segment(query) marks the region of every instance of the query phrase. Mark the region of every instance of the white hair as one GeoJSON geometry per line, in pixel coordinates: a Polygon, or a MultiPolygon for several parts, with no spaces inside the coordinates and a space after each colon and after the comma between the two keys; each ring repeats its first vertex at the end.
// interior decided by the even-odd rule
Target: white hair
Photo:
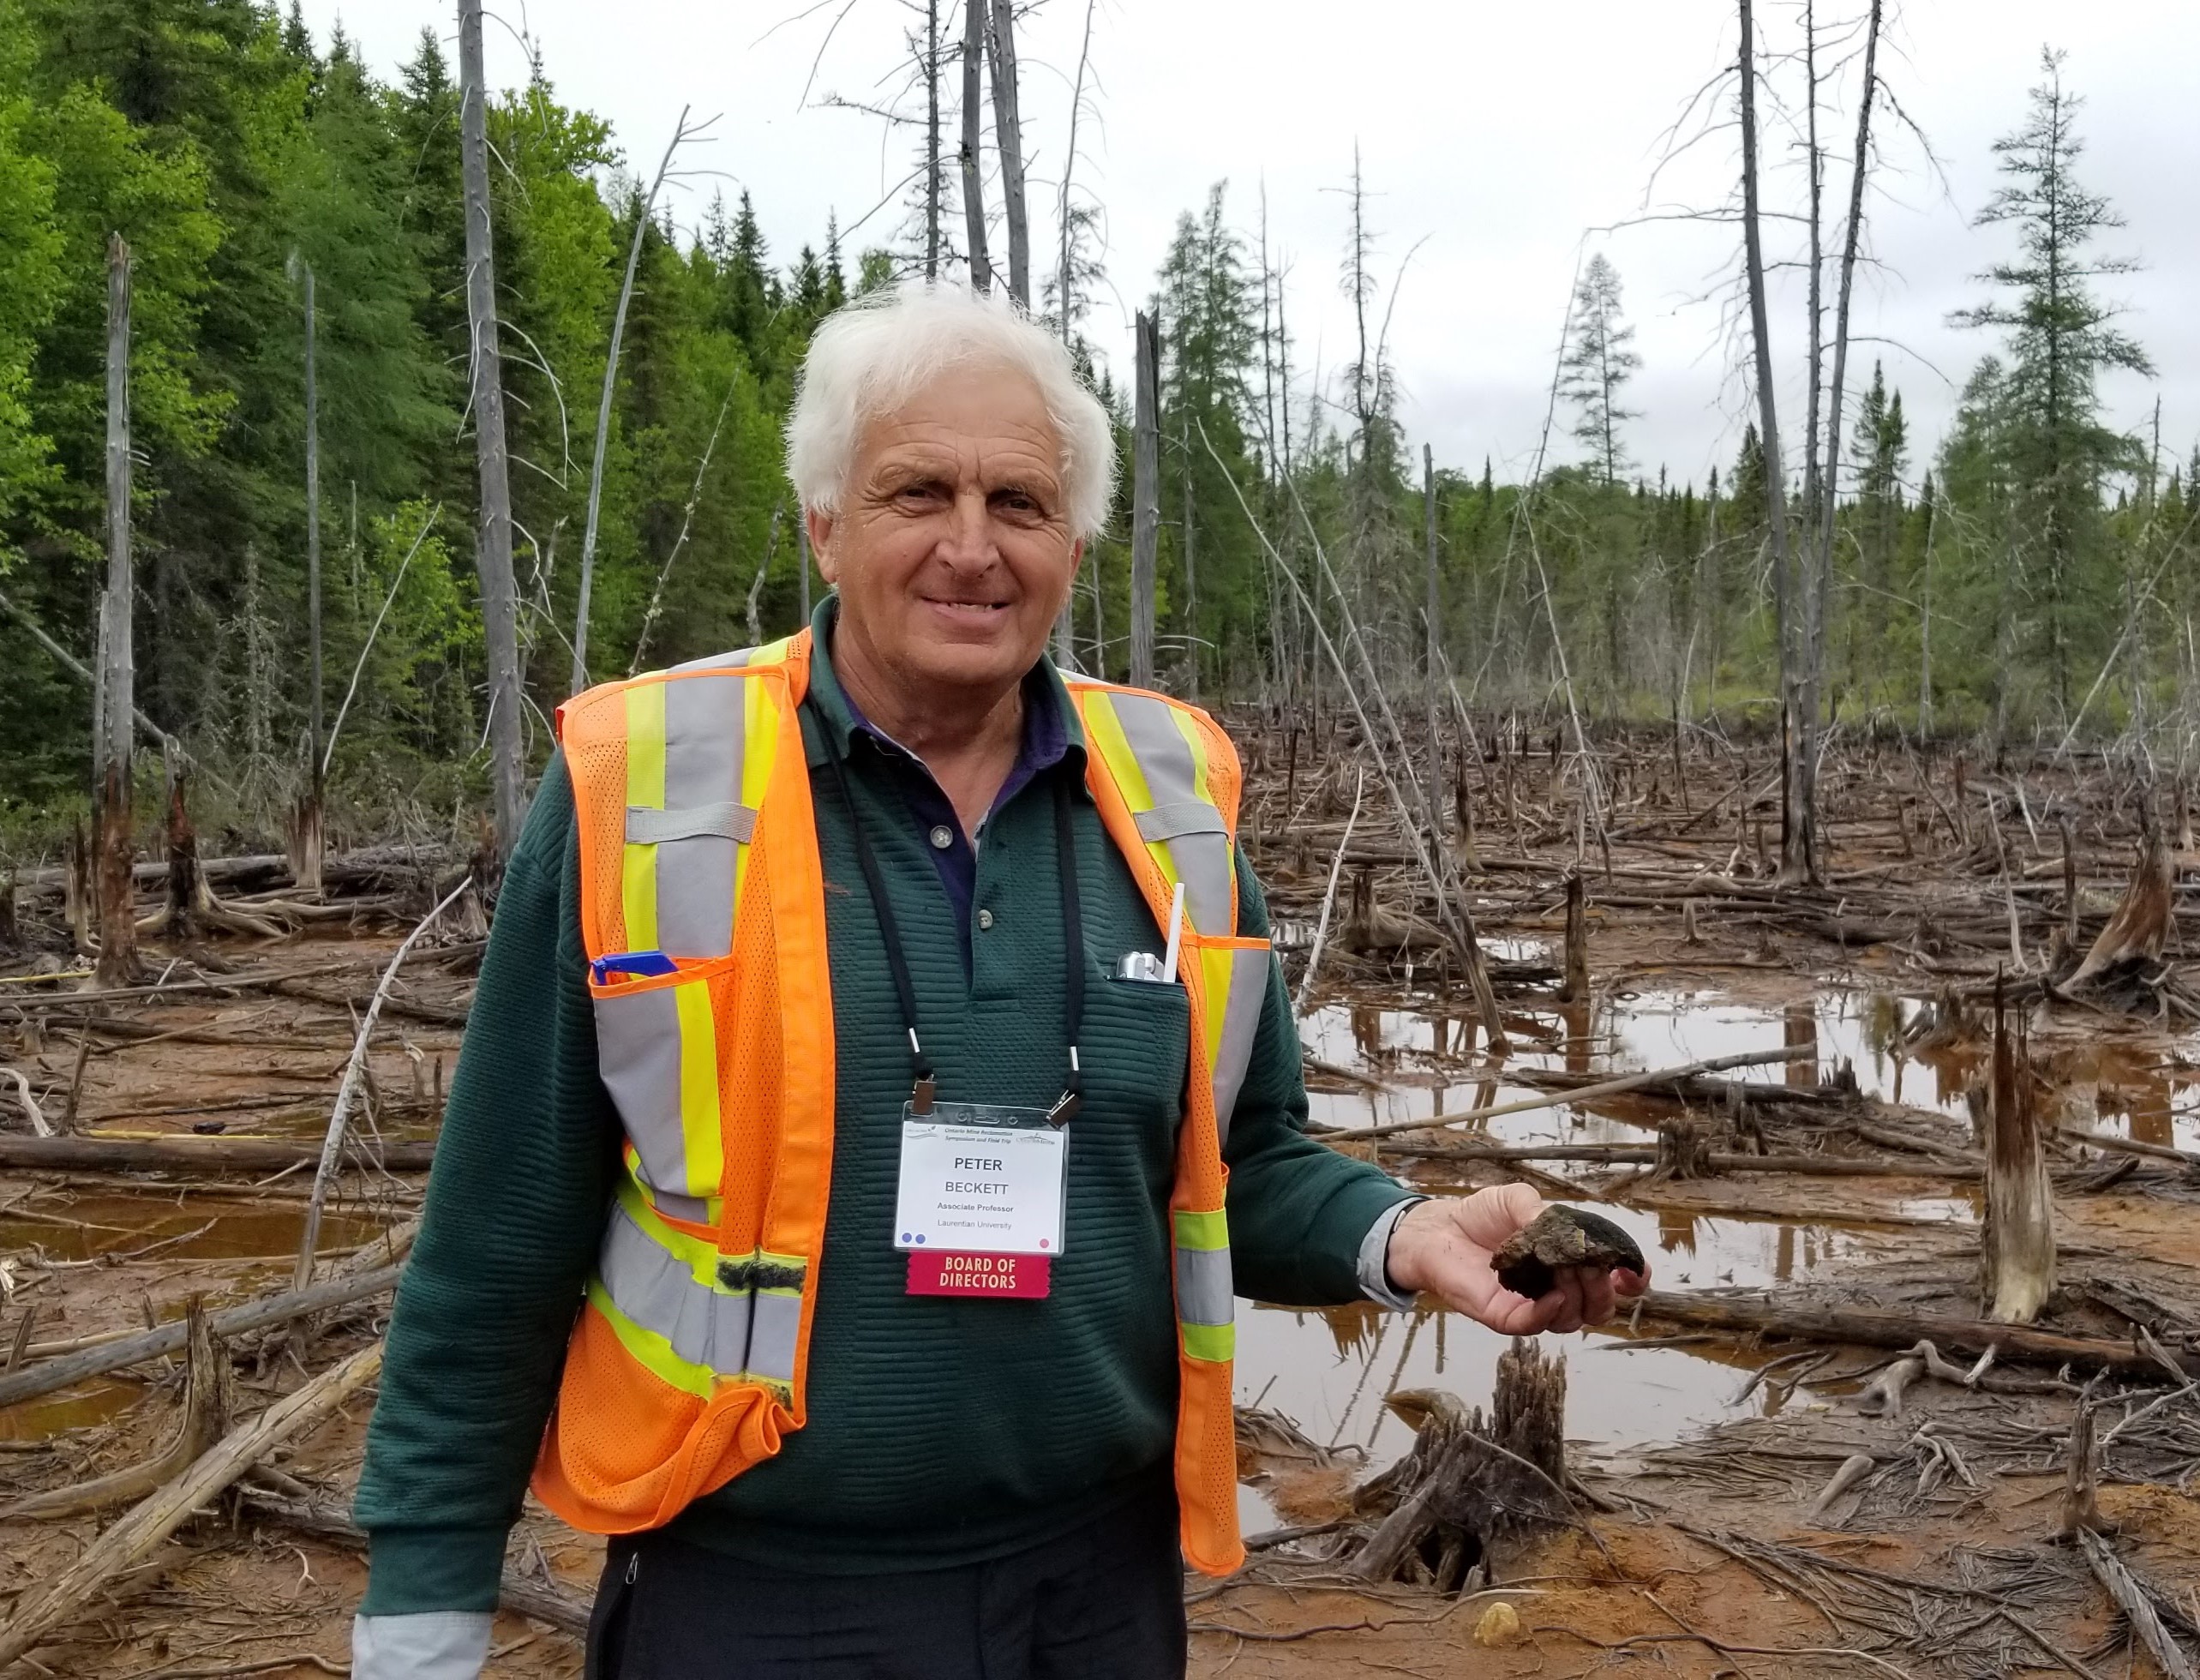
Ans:
{"type": "Polygon", "coordinates": [[[1066,513],[1075,537],[1093,537],[1105,526],[1113,488],[1116,453],[1112,418],[1079,374],[1065,345],[1025,315],[1004,292],[980,293],[957,285],[910,279],[854,298],[818,327],[805,357],[786,431],[787,470],[804,507],[836,513],[866,423],[899,407],[946,370],[975,364],[996,366],[1025,375],[1036,386],[1056,432],[1066,513]]]}

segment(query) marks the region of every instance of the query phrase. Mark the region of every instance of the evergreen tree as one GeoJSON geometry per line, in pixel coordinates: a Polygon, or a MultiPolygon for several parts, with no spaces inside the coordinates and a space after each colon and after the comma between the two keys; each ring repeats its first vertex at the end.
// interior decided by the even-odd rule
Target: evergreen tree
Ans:
{"type": "Polygon", "coordinates": [[[1642,366],[1640,355],[1632,348],[1635,328],[1622,321],[1621,281],[1616,269],[1601,252],[1592,258],[1577,285],[1574,297],[1572,330],[1562,366],[1561,391],[1578,411],[1571,433],[1587,449],[1586,465],[1595,482],[1608,488],[1618,484],[1634,466],[1618,433],[1622,423],[1640,414],[1621,405],[1621,390],[1642,366]]]}
{"type": "Polygon", "coordinates": [[[2099,485],[2104,474],[2136,466],[2134,447],[2101,423],[2097,381],[2107,370],[2152,371],[2137,343],[2109,324],[2121,310],[2097,298],[2089,282],[2135,269],[2132,260],[2090,256],[2086,249],[2101,232],[2123,225],[2107,199],[2083,189],[2072,171],[2083,149],[2075,127],[2082,101],[2062,87],[2062,54],[2042,50],[2043,81],[2030,91],[2031,109],[2023,125],[1993,145],[2005,181],[1977,219],[1981,225],[2015,225],[2019,255],[1990,268],[1984,277],[2016,295],[1957,313],[1958,324],[2005,330],[2011,357],[2004,446],[2023,503],[2025,561],[2041,615],[2037,638],[2059,712],[2067,716],[2077,643],[2089,628],[2089,604],[2102,594],[2090,573],[2100,565],[2099,485]]]}

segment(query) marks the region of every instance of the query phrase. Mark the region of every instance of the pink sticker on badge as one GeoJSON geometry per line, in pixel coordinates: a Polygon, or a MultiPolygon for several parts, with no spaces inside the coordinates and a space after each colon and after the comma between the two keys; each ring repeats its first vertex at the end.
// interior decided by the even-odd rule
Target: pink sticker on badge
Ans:
{"type": "Polygon", "coordinates": [[[985,1298],[1046,1298],[1050,1293],[1051,1257],[929,1251],[909,1253],[906,1293],[914,1295],[965,1296],[985,1298]]]}

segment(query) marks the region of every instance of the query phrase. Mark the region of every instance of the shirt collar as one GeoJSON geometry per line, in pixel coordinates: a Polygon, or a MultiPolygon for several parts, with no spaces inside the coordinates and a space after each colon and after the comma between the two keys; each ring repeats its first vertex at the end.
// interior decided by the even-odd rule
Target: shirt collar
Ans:
{"type": "MultiPolygon", "coordinates": [[[[1082,774],[1086,746],[1082,724],[1060,671],[1044,651],[1023,680],[1022,735],[1012,780],[1019,782],[1069,759],[1082,774]]],[[[809,743],[808,759],[812,765],[823,765],[826,752],[847,759],[855,735],[861,734],[899,753],[908,751],[871,722],[841,684],[831,663],[830,649],[839,610],[837,591],[828,593],[818,606],[812,619],[812,646],[809,679],[809,699],[823,728],[809,743]]]]}

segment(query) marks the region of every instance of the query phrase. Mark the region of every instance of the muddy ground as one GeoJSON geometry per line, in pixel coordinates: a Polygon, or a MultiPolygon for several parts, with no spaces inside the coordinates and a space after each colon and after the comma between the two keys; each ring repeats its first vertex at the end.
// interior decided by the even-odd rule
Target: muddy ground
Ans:
{"type": "MultiPolygon", "coordinates": [[[[2190,1662],[2200,1657],[2200,1399],[2173,1367],[2200,1371],[2200,1141],[2183,954],[2200,917],[2183,795],[2101,759],[1996,767],[1860,742],[1828,757],[1823,884],[1778,885],[1777,770],[1766,753],[1701,735],[1600,741],[1595,763],[1493,721],[1439,767],[1440,828],[1491,961],[1508,1049],[1492,1053],[1429,886],[1376,775],[1333,724],[1286,729],[1247,716],[1248,836],[1295,985],[1322,946],[1303,1015],[1314,1125],[1387,1136],[1340,1142],[1436,1195],[1517,1177],[1620,1221],[1642,1245],[1669,1311],[1567,1339],[1567,1505],[1509,1520],[1377,1587],[1352,1573],[1375,1521],[1354,1493],[1415,1443],[1387,1395],[1437,1389],[1487,1404],[1501,1344],[1442,1311],[1240,1310],[1244,1527],[1263,1541],[1239,1577],[1188,1582],[1196,1674],[1952,1676],[2166,1674],[2103,1589],[2094,1542],[2064,1538],[2073,1421],[2089,1407],[2098,1442],[2097,1530],[2190,1662]],[[1983,1188],[1975,1102],[1989,1080],[1995,971],[2049,1134],[2058,1277],[2040,1325],[2122,1361],[1999,1356],[1969,1386],[1921,1373],[1890,1405],[1870,1394],[1909,1350],[1825,1336],[1794,1312],[1844,1307],[1977,1324],[1983,1188]],[[2159,954],[2114,998],[2053,995],[2116,909],[2144,851],[2143,824],[2167,849],[2174,887],[2159,954]],[[1796,1059],[1492,1117],[1588,1079],[1783,1048],[1796,1059]],[[1586,996],[1566,992],[1568,874],[1581,876],[1586,996]],[[1684,1315],[1722,1299],[1754,1304],[1771,1321],[1743,1332],[1684,1315]],[[1861,1456],[1861,1481],[1822,1501],[1837,1469],[1861,1456]]],[[[278,940],[217,935],[149,945],[146,993],[84,999],[59,897],[27,871],[17,898],[20,949],[0,956],[0,1054],[56,1129],[113,1143],[195,1138],[207,1158],[0,1169],[0,1384],[96,1338],[280,1292],[292,1281],[316,1150],[376,979],[438,882],[416,858],[347,882],[356,916],[316,916],[278,940]],[[239,1139],[291,1140],[291,1160],[221,1171],[218,1151],[239,1139]]],[[[340,1526],[372,1395],[368,1388],[69,1608],[20,1672],[161,1677],[341,1673],[364,1564],[340,1526]]],[[[381,1012],[314,1276],[369,1270],[402,1252],[423,1175],[378,1164],[431,1143],[479,956],[476,927],[416,947],[381,1012]]],[[[178,1353],[0,1406],[0,1588],[19,1616],[144,1493],[71,1515],[20,1515],[21,1503],[161,1458],[186,1422],[186,1360],[178,1353]]],[[[375,1339],[387,1293],[232,1338],[228,1419],[240,1424],[375,1339]]],[[[534,1512],[515,1536],[507,1582],[563,1589],[554,1621],[586,1598],[600,1548],[534,1512]]],[[[550,1623],[506,1612],[492,1674],[577,1674],[578,1641],[550,1623]]],[[[228,901],[277,917],[292,890],[268,867],[216,881],[228,901]]],[[[13,1080],[0,1074],[0,1147],[30,1132],[13,1080]]]]}

